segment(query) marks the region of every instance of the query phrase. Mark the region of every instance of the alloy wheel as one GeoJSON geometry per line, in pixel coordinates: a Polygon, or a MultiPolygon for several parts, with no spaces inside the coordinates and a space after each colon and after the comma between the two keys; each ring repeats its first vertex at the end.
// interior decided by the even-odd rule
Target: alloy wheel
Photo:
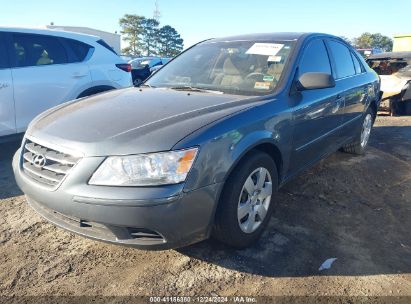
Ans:
{"type": "Polygon", "coordinates": [[[371,114],[368,113],[365,118],[363,123],[361,135],[361,147],[363,148],[367,145],[370,135],[372,127],[372,118],[371,114]]]}
{"type": "Polygon", "coordinates": [[[255,170],[249,175],[244,184],[241,191],[238,204],[237,216],[239,225],[242,231],[246,233],[252,233],[256,231],[263,222],[270,206],[273,188],[271,175],[267,169],[260,167],[255,170]]]}

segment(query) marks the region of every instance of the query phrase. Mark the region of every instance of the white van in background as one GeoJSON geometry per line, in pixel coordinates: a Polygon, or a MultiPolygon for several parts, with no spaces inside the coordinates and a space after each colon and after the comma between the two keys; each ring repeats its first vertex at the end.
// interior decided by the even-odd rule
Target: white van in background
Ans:
{"type": "Polygon", "coordinates": [[[0,141],[4,140],[6,135],[12,135],[24,132],[32,119],[43,111],[67,101],[114,89],[123,88],[131,86],[131,66],[122,59],[99,37],[75,33],[51,30],[11,28],[0,27],[0,141]]]}

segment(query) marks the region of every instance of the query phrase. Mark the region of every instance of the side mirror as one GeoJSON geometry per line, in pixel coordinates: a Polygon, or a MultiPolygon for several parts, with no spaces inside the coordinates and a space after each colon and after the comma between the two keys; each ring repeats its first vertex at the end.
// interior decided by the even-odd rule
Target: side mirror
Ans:
{"type": "Polygon", "coordinates": [[[308,90],[321,89],[335,87],[335,81],[332,75],[325,73],[320,73],[310,72],[304,74],[300,76],[297,82],[297,86],[299,91],[308,90]]]}

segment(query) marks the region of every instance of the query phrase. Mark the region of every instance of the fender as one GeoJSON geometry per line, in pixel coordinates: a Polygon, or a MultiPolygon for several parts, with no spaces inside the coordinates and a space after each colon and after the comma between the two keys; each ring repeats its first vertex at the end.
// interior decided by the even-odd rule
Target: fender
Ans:
{"type": "MultiPolygon", "coordinates": [[[[282,155],[281,150],[277,147],[280,145],[279,140],[279,134],[275,134],[266,130],[261,130],[249,134],[235,146],[235,148],[232,152],[232,157],[233,161],[230,166],[230,168],[227,172],[222,181],[225,182],[235,168],[244,156],[254,149],[265,144],[271,145],[275,149],[279,151],[281,159],[282,164],[282,155]]],[[[280,177],[282,174],[280,171],[281,168],[277,168],[279,172],[280,177]]],[[[269,155],[273,157],[275,155],[269,155]]]]}
{"type": "MultiPolygon", "coordinates": [[[[280,141],[281,137],[277,134],[269,131],[260,129],[249,133],[241,132],[238,130],[233,130],[219,137],[212,140],[206,145],[200,147],[200,152],[188,177],[184,189],[185,192],[204,187],[211,184],[224,183],[243,157],[252,150],[259,147],[266,146],[270,147],[269,153],[276,161],[279,173],[279,178],[282,176],[285,168],[282,155],[285,155],[281,148],[282,144],[280,141]],[[241,137],[241,134],[247,134],[245,137],[241,137]],[[220,154],[222,157],[215,157],[220,154]],[[271,151],[276,152],[272,155],[271,151]],[[222,151],[229,151],[227,153],[222,151]]],[[[265,151],[265,149],[260,150],[265,151]]]]}

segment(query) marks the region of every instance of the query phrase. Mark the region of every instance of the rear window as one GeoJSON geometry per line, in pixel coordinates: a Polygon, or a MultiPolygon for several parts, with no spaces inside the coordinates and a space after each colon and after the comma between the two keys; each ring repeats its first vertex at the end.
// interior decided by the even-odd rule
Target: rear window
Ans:
{"type": "Polygon", "coordinates": [[[12,39],[14,50],[15,62],[17,67],[40,66],[44,65],[63,64],[68,62],[67,53],[57,37],[29,34],[13,34],[12,39]]]}
{"type": "Polygon", "coordinates": [[[96,42],[98,43],[103,46],[103,47],[107,49],[113,53],[117,55],[118,55],[114,49],[103,40],[101,39],[96,42]]]}
{"type": "Polygon", "coordinates": [[[352,60],[353,60],[356,74],[360,74],[365,71],[364,70],[364,69],[362,65],[356,56],[352,53],[351,52],[352,60]]]}
{"type": "Polygon", "coordinates": [[[337,79],[355,75],[356,74],[350,50],[343,44],[335,41],[329,40],[328,43],[335,62],[337,79]]]}
{"type": "Polygon", "coordinates": [[[5,41],[3,36],[1,32],[0,34],[0,69],[8,68],[9,66],[8,61],[8,57],[6,51],[5,41]]]}
{"type": "Polygon", "coordinates": [[[89,45],[76,40],[69,39],[65,39],[71,50],[73,51],[74,57],[70,62],[80,62],[84,61],[89,51],[89,50],[93,47],[89,45]]]}

